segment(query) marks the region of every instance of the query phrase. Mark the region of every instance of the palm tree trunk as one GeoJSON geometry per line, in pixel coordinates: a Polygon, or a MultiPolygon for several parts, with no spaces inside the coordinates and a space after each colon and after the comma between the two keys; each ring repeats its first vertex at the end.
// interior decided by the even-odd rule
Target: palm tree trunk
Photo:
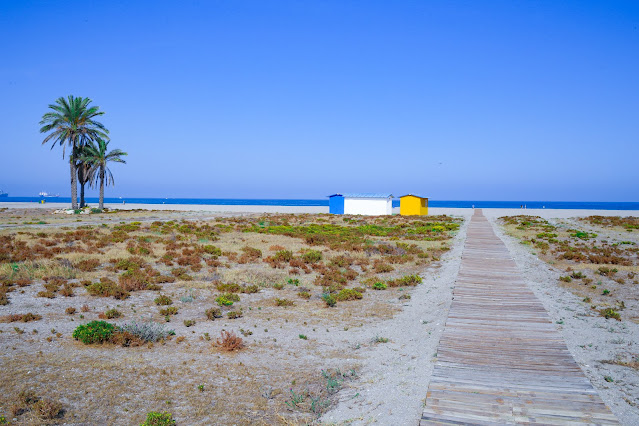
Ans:
{"type": "Polygon", "coordinates": [[[85,184],[83,179],[82,178],[80,185],[80,208],[86,207],[85,206],[85,196],[84,198],[85,192],[85,184]]]}
{"type": "Polygon", "coordinates": [[[70,164],[71,186],[71,195],[72,209],[76,210],[78,208],[77,199],[77,176],[75,164],[75,159],[70,155],[70,164]]]}
{"type": "Polygon", "coordinates": [[[100,185],[99,204],[99,208],[101,209],[105,208],[103,207],[104,201],[104,182],[105,172],[103,164],[100,168],[100,185]]]}

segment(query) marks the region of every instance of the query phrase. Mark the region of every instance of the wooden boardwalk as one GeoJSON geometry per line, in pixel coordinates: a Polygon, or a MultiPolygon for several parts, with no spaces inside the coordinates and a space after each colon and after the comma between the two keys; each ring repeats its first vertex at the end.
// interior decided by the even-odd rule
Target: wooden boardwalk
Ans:
{"type": "Polygon", "coordinates": [[[460,269],[453,294],[454,298],[438,349],[437,360],[427,394],[427,398],[420,425],[435,424],[619,424],[576,363],[541,303],[528,287],[505,245],[495,234],[490,224],[480,210],[476,210],[469,226],[460,269]]]}

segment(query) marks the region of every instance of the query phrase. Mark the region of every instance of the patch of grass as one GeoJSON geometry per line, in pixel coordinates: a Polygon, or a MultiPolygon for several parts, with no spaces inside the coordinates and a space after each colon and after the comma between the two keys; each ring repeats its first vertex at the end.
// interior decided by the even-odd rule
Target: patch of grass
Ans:
{"type": "Polygon", "coordinates": [[[176,425],[176,421],[173,418],[172,414],[169,412],[153,412],[148,412],[145,422],[139,426],[172,426],[176,425]]]}

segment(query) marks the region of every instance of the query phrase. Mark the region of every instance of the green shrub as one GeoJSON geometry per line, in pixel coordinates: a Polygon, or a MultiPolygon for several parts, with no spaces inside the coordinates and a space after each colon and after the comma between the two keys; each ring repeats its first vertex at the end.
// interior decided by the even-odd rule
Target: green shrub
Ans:
{"type": "Polygon", "coordinates": [[[572,282],[572,278],[569,276],[562,276],[558,279],[560,279],[560,281],[569,283],[572,282]]]}
{"type": "Polygon", "coordinates": [[[103,343],[108,341],[117,329],[114,325],[104,321],[92,321],[86,324],[78,326],[73,332],[72,337],[76,340],[81,340],[84,344],[103,343]]]}
{"type": "Polygon", "coordinates": [[[147,414],[146,421],[139,426],[172,426],[176,425],[176,423],[172,416],[172,414],[168,412],[151,412],[147,414]]]}
{"type": "Polygon", "coordinates": [[[196,321],[194,320],[184,320],[184,324],[186,327],[190,327],[196,324],[196,321]]]}
{"type": "Polygon", "coordinates": [[[309,250],[301,256],[302,260],[306,263],[316,263],[322,260],[322,252],[315,250],[309,250]]]}
{"type": "Polygon", "coordinates": [[[360,299],[363,297],[361,293],[353,289],[352,289],[347,288],[343,289],[335,296],[336,300],[340,301],[344,301],[360,299]]]}
{"type": "Polygon", "coordinates": [[[156,305],[165,306],[170,305],[174,302],[172,300],[169,296],[163,295],[161,295],[157,297],[154,301],[156,305]]]}
{"type": "Polygon", "coordinates": [[[288,299],[284,299],[276,298],[275,301],[276,306],[293,306],[294,304],[294,302],[288,299]]]}
{"type": "Polygon", "coordinates": [[[233,301],[229,300],[225,297],[224,296],[220,296],[215,299],[216,303],[220,306],[229,306],[233,305],[233,301]]]}
{"type": "Polygon", "coordinates": [[[408,275],[401,278],[390,281],[387,283],[392,287],[415,286],[422,283],[422,278],[418,275],[408,275]]]}
{"type": "Polygon", "coordinates": [[[373,284],[372,287],[375,290],[383,290],[387,289],[387,285],[385,283],[381,282],[377,282],[373,284]]]}
{"type": "Polygon", "coordinates": [[[210,254],[217,257],[222,255],[222,250],[219,248],[215,246],[211,245],[204,245],[202,248],[202,250],[206,253],[210,254]]]}
{"type": "Polygon", "coordinates": [[[332,307],[336,305],[337,302],[335,297],[332,294],[328,293],[324,293],[323,295],[322,293],[322,298],[328,307],[332,307]]]}
{"type": "Polygon", "coordinates": [[[239,302],[240,300],[240,298],[238,294],[232,293],[225,293],[220,295],[222,297],[223,297],[228,300],[234,302],[239,302]]]}
{"type": "Polygon", "coordinates": [[[288,262],[293,258],[293,254],[291,251],[287,250],[280,250],[275,253],[274,257],[275,261],[282,262],[288,262]]]}

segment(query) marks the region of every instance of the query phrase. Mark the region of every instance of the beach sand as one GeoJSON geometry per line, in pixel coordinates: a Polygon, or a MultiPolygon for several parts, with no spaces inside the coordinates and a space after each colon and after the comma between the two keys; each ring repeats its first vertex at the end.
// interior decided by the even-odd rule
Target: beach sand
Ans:
{"type": "MultiPolygon", "coordinates": [[[[236,213],[297,213],[320,214],[329,213],[328,206],[277,206],[245,205],[205,205],[183,204],[124,204],[106,203],[105,207],[109,209],[126,210],[139,210],[176,211],[236,213]]],[[[504,216],[513,216],[520,215],[539,216],[545,218],[559,218],[582,217],[595,215],[608,216],[639,216],[639,210],[590,210],[568,209],[496,209],[483,209],[484,215],[490,218],[498,218],[504,216]]],[[[25,202],[7,202],[0,204],[0,208],[19,209],[69,209],[69,203],[49,203],[41,204],[25,202]]],[[[470,216],[474,210],[469,208],[445,208],[429,207],[429,215],[437,215],[470,216]]],[[[392,214],[399,214],[399,207],[395,207],[392,214]]]]}

